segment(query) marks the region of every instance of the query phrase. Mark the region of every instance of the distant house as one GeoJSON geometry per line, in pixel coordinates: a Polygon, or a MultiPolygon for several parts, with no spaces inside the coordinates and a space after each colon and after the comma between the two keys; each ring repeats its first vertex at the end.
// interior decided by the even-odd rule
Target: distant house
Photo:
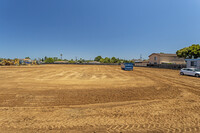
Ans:
{"type": "Polygon", "coordinates": [[[68,63],[68,61],[55,61],[54,64],[64,64],[68,63]]]}
{"type": "Polygon", "coordinates": [[[149,61],[147,60],[145,61],[135,61],[134,65],[135,63],[135,66],[147,66],[148,63],[149,65],[149,61]]]}
{"type": "Polygon", "coordinates": [[[151,53],[153,54],[149,55],[149,64],[185,64],[185,62],[184,58],[180,58],[176,56],[178,55],[174,54],[171,54],[159,53],[151,53]]]}
{"type": "Polygon", "coordinates": [[[187,68],[196,68],[200,69],[200,58],[196,58],[198,59],[185,59],[187,66],[187,68]]]}

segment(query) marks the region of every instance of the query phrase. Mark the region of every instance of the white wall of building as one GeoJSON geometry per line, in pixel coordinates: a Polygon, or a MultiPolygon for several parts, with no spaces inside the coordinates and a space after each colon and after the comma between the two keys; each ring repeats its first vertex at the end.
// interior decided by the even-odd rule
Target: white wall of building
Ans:
{"type": "Polygon", "coordinates": [[[187,68],[196,68],[200,69],[200,59],[189,59],[185,60],[187,61],[187,68]],[[192,66],[191,64],[193,64],[190,62],[194,62],[195,65],[192,66]]]}

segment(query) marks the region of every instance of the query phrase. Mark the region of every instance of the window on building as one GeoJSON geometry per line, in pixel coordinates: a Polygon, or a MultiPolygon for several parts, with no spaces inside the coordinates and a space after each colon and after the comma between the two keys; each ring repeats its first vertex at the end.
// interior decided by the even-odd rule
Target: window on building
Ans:
{"type": "Polygon", "coordinates": [[[157,57],[154,57],[155,62],[157,59],[157,57]]]}
{"type": "Polygon", "coordinates": [[[197,65],[197,61],[191,61],[191,66],[192,66],[196,67],[197,65]]]}

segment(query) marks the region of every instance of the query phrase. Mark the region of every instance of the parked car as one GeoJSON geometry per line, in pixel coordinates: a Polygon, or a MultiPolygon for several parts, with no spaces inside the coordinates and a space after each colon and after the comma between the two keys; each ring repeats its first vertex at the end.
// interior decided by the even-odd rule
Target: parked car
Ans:
{"type": "Polygon", "coordinates": [[[192,68],[184,68],[180,70],[180,75],[189,75],[197,77],[200,77],[200,69],[192,68]]]}

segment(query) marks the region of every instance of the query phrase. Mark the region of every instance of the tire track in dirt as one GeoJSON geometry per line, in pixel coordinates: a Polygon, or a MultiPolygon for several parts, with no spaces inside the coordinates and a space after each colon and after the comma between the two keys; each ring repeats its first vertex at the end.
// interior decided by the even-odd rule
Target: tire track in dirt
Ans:
{"type": "MultiPolygon", "coordinates": [[[[79,131],[125,132],[199,132],[199,125],[200,121],[199,112],[200,107],[199,98],[200,97],[187,89],[198,91],[197,83],[194,85],[187,85],[187,79],[189,83],[194,83],[199,80],[188,77],[182,81],[179,76],[171,76],[172,70],[169,74],[159,69],[136,69],[132,72],[121,71],[117,66],[74,66],[53,66],[47,68],[50,70],[40,69],[45,72],[37,71],[33,69],[33,73],[31,74],[26,70],[23,78],[25,79],[25,83],[29,80],[43,75],[43,84],[46,83],[48,90],[53,88],[56,90],[43,93],[46,95],[41,95],[42,91],[35,94],[36,100],[25,100],[32,98],[25,93],[15,91],[14,87],[2,93],[3,94],[14,92],[21,97],[22,102],[33,104],[34,101],[34,106],[30,107],[26,106],[20,108],[10,104],[8,100],[7,104],[12,107],[0,107],[0,128],[14,128],[17,130],[25,131],[27,127],[34,130],[51,131],[59,131],[64,130],[68,131],[72,130],[79,131]],[[101,86],[108,89],[109,93],[113,94],[115,89],[112,84],[116,84],[119,90],[118,93],[120,93],[119,97],[124,95],[127,88],[135,92],[129,97],[139,95],[144,98],[146,91],[152,91],[151,97],[142,100],[138,98],[131,101],[114,101],[114,96],[111,95],[110,103],[103,103],[103,100],[96,103],[81,103],[80,105],[68,106],[64,106],[66,95],[73,93],[65,88],[65,82],[61,82],[65,79],[69,86],[75,83],[78,86],[72,86],[76,89],[80,86],[88,94],[84,96],[90,97],[94,96],[94,93],[88,93],[91,88],[98,86],[98,90],[101,86]],[[148,84],[146,88],[149,88],[150,90],[142,88],[139,83],[140,89],[132,85],[138,80],[144,80],[144,84],[154,82],[154,84],[148,84]],[[47,79],[60,83],[53,85],[48,83],[47,79]],[[165,93],[161,95],[160,91],[168,91],[172,94],[165,93]],[[88,83],[88,89],[83,87],[84,83],[88,83]],[[56,87],[64,89],[62,91],[58,92],[56,87]],[[94,85],[89,85],[92,81],[94,85]],[[171,95],[166,97],[166,94],[171,95]],[[176,95],[170,96],[175,93],[176,95]],[[141,90],[143,93],[140,94],[141,90]]],[[[10,80],[17,77],[15,72],[8,75],[10,80]]],[[[30,83],[29,84],[23,84],[25,89],[29,88],[30,83]]],[[[18,79],[15,81],[20,81],[23,79],[18,79]]],[[[33,94],[33,89],[29,93],[33,94]]],[[[38,87],[42,87],[38,83],[38,87]]],[[[105,92],[104,98],[107,94],[105,92]]],[[[81,97],[77,95],[76,98],[81,97]]],[[[70,102],[77,102],[75,100],[70,102]]]]}
{"type": "MultiPolygon", "coordinates": [[[[165,84],[168,85],[174,86],[175,84],[175,88],[176,86],[178,90],[177,84],[178,86],[182,86],[180,87],[190,91],[191,89],[192,91],[190,92],[198,92],[200,95],[200,87],[196,87],[196,85],[194,88],[193,83],[194,81],[190,81],[186,83],[182,81],[180,81],[181,79],[178,80],[178,79],[172,76],[165,76],[158,74],[154,74],[156,78],[153,79],[156,79],[165,84]],[[189,82],[193,82],[191,83],[189,82]]],[[[136,72],[135,74],[141,75],[151,78],[152,73],[150,72],[145,72],[145,74],[141,74],[141,72],[136,72]]],[[[176,77],[180,77],[179,75],[176,77]]],[[[194,77],[189,77],[192,78],[194,77]]],[[[198,79],[199,80],[200,82],[200,79],[198,79]]],[[[181,90],[183,89],[178,89],[181,90]]]]}

